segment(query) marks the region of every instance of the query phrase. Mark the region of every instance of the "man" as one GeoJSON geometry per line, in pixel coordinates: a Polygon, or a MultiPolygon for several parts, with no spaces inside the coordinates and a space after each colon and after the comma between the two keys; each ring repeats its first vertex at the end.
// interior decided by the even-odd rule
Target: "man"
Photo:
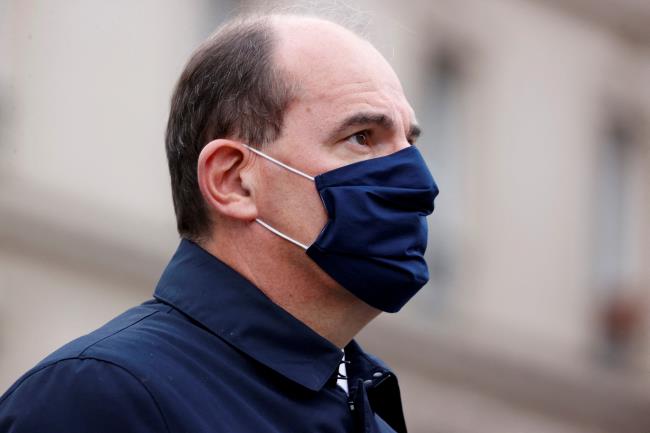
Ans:
{"type": "Polygon", "coordinates": [[[231,22],[196,50],[179,81],[172,100],[166,142],[178,228],[183,240],[160,280],[153,299],[126,312],[99,329],[64,346],[19,379],[0,400],[0,432],[406,432],[396,378],[382,362],[362,351],[352,338],[381,311],[398,311],[429,278],[423,256],[426,241],[426,216],[432,211],[437,188],[413,143],[419,131],[398,80],[388,63],[368,42],[333,23],[314,18],[274,15],[231,22]]]}

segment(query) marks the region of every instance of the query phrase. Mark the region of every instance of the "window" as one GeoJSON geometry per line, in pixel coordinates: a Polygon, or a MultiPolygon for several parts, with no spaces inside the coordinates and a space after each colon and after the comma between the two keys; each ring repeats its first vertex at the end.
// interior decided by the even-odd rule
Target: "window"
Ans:
{"type": "Polygon", "coordinates": [[[638,338],[643,314],[641,286],[642,272],[641,250],[639,246],[642,229],[642,202],[640,194],[647,185],[643,182],[644,164],[640,145],[635,134],[636,130],[630,124],[620,120],[611,122],[600,150],[598,170],[596,174],[595,217],[596,222],[595,239],[595,249],[594,284],[597,289],[597,323],[601,348],[599,352],[601,361],[612,366],[623,366],[629,363],[638,338]]]}
{"type": "Polygon", "coordinates": [[[459,62],[452,52],[442,50],[436,54],[428,68],[430,72],[421,89],[418,114],[418,122],[424,126],[420,149],[428,164],[441,191],[436,201],[436,209],[429,221],[429,246],[426,259],[429,265],[430,275],[429,290],[424,290],[421,300],[417,304],[423,313],[440,312],[448,304],[457,276],[462,218],[463,178],[463,149],[460,134],[461,124],[461,70],[459,62]]]}

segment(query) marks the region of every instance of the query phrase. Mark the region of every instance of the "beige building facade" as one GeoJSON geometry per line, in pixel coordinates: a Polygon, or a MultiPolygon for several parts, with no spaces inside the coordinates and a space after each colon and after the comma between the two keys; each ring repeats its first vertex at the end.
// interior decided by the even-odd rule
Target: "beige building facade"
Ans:
{"type": "MultiPolygon", "coordinates": [[[[399,375],[411,432],[582,432],[647,432],[650,428],[650,30],[650,4],[628,0],[611,5],[606,1],[440,0],[398,2],[377,0],[340,5],[319,4],[318,10],[365,24],[367,35],[394,66],[425,131],[419,144],[441,189],[430,225],[430,283],[400,314],[382,316],[359,335],[360,343],[390,363],[399,375]]],[[[63,343],[97,327],[130,306],[147,300],[177,241],[162,137],[172,88],[192,50],[240,4],[223,1],[56,2],[6,0],[0,3],[0,390],[6,389],[20,374],[63,343]]]]}

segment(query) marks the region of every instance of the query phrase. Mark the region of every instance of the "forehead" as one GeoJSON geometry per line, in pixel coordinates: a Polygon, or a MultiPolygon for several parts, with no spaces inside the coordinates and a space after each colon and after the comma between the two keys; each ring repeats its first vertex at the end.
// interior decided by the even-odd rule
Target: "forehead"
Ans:
{"type": "Polygon", "coordinates": [[[331,111],[330,115],[347,115],[356,110],[379,111],[391,117],[398,123],[410,123],[414,121],[414,114],[404,95],[400,82],[392,68],[383,57],[371,44],[338,25],[321,20],[305,18],[276,24],[278,40],[275,56],[275,61],[297,81],[300,89],[298,96],[299,100],[316,110],[331,111]]]}

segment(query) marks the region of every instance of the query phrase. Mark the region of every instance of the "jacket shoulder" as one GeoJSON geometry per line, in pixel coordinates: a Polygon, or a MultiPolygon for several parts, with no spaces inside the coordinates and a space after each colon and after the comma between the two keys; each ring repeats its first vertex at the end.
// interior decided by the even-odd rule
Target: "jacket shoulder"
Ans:
{"type": "Polygon", "coordinates": [[[37,369],[64,359],[79,357],[83,357],[92,348],[110,338],[124,332],[128,332],[129,328],[136,326],[144,320],[167,308],[166,306],[160,304],[150,303],[144,303],[144,304],[134,307],[126,311],[99,328],[64,345],[49,355],[36,365],[35,369],[37,369]]]}
{"type": "Polygon", "coordinates": [[[101,359],[72,357],[58,359],[49,363],[40,365],[32,369],[10,388],[0,400],[0,431],[18,433],[46,431],[54,433],[76,431],[91,431],[101,433],[121,431],[148,433],[168,431],[164,416],[153,396],[138,378],[122,366],[101,359]]]}
{"type": "MultiPolygon", "coordinates": [[[[131,431],[136,432],[167,431],[163,415],[155,399],[142,379],[111,354],[111,350],[92,351],[96,347],[104,347],[106,342],[119,337],[169,307],[153,302],[146,302],[123,313],[96,330],[66,344],[48,356],[16,381],[0,399],[0,431],[8,431],[17,433],[39,431],[61,432],[66,431],[131,431]]],[[[120,352],[119,345],[112,345],[114,353],[120,352]]]]}

